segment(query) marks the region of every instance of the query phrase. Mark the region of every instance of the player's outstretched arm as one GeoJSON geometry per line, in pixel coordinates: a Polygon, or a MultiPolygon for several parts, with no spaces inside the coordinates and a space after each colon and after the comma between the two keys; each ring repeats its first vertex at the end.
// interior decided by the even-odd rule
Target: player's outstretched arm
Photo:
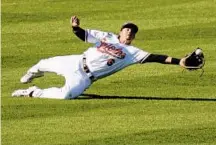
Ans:
{"type": "Polygon", "coordinates": [[[170,64],[179,65],[183,67],[184,67],[184,58],[180,59],[171,57],[166,55],[155,54],[151,54],[143,61],[141,62],[144,63],[148,63],[153,62],[165,64],[170,64]]]}
{"type": "Polygon", "coordinates": [[[201,48],[198,47],[192,52],[188,54],[184,57],[180,59],[171,57],[166,55],[152,54],[151,54],[144,60],[142,61],[141,59],[141,63],[150,62],[155,62],[167,64],[174,64],[179,65],[184,68],[190,70],[192,70],[203,69],[203,68],[205,64],[204,54],[201,48]]]}
{"type": "Polygon", "coordinates": [[[72,16],[70,21],[71,23],[73,33],[79,38],[83,41],[85,41],[86,31],[84,29],[80,28],[79,24],[80,26],[80,21],[77,16],[72,16]]]}

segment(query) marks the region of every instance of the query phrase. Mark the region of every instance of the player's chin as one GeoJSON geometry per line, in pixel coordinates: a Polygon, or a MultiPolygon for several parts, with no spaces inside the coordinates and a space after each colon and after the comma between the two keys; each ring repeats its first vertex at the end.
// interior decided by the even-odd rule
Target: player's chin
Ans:
{"type": "Polygon", "coordinates": [[[127,45],[131,44],[132,40],[131,39],[127,39],[126,42],[127,45]]]}

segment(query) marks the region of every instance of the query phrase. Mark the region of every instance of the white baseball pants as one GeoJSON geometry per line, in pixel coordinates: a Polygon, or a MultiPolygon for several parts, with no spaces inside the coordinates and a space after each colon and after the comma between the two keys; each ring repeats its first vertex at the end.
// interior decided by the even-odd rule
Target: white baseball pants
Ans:
{"type": "Polygon", "coordinates": [[[83,56],[81,55],[69,55],[67,56],[59,56],[51,58],[45,59],[40,60],[39,62],[28,70],[30,72],[36,73],[40,71],[41,72],[53,72],[63,76],[65,79],[65,84],[62,88],[58,88],[54,87],[45,89],[38,89],[33,92],[32,96],[35,97],[43,98],[64,99],[72,99],[77,97],[83,93],[91,84],[92,83],[91,81],[87,75],[83,70],[83,56]]]}

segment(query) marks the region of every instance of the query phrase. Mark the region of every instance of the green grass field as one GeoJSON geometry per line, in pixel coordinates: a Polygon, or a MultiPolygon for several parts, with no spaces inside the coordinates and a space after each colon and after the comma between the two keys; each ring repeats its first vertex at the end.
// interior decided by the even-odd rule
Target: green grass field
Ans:
{"type": "Polygon", "coordinates": [[[1,0],[1,69],[1,139],[2,145],[79,145],[83,144],[96,145],[117,145],[168,144],[216,144],[216,0],[108,0],[24,0],[1,0]],[[63,85],[64,79],[54,74],[48,74],[44,77],[36,80],[31,84],[25,85],[19,83],[19,79],[33,64],[37,63],[40,59],[59,55],[80,54],[91,45],[82,42],[72,34],[69,20],[72,15],[77,15],[81,20],[81,27],[118,33],[121,25],[130,20],[139,26],[139,31],[133,44],[138,47],[150,52],[164,54],[179,58],[199,47],[203,48],[206,60],[204,76],[199,77],[201,71],[185,72],[178,66],[155,64],[135,65],[129,67],[122,71],[95,83],[84,93],[89,96],[74,100],[35,99],[27,98],[12,98],[11,94],[15,89],[26,88],[34,84],[43,88],[63,85]]]}

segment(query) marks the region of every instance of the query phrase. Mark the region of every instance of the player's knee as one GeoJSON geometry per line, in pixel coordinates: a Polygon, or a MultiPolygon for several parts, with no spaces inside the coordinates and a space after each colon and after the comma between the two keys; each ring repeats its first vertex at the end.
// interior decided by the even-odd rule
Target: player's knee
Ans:
{"type": "Polygon", "coordinates": [[[68,92],[67,93],[63,93],[61,98],[66,100],[70,99],[74,99],[78,97],[79,96],[72,94],[74,93],[68,92]]]}
{"type": "Polygon", "coordinates": [[[44,63],[46,59],[42,59],[37,63],[39,64],[43,64],[44,63]]]}

